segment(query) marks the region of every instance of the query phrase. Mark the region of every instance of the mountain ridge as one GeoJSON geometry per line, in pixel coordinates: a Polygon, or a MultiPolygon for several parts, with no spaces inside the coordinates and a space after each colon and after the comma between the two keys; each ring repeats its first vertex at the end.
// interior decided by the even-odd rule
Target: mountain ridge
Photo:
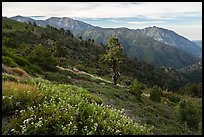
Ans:
{"type": "MultiPolygon", "coordinates": [[[[147,36],[146,31],[144,30],[148,30],[148,28],[142,29],[135,29],[137,30],[122,27],[120,28],[103,28],[91,25],[84,22],[72,19],[68,17],[58,18],[60,17],[52,17],[43,21],[41,20],[35,20],[35,23],[40,26],[45,27],[48,25],[58,28],[58,29],[63,28],[66,30],[70,30],[75,36],[80,37],[86,40],[90,39],[94,39],[97,44],[106,44],[109,38],[115,36],[119,37],[119,41],[123,46],[126,51],[126,53],[130,56],[136,57],[142,60],[148,61],[150,63],[159,66],[166,66],[171,67],[180,68],[196,63],[199,55],[197,55],[197,49],[195,50],[184,49],[186,46],[182,48],[177,45],[172,46],[167,40],[167,42],[159,41],[158,38],[152,37],[153,34],[147,33],[151,36],[147,36]],[[188,52],[194,52],[191,54],[188,52]],[[159,60],[162,59],[163,61],[159,60]]],[[[14,17],[10,18],[21,22],[25,22],[27,17],[18,16],[14,17]]],[[[153,26],[154,29],[159,29],[157,26],[153,26]]],[[[191,44],[188,47],[192,47],[193,44],[191,44]]],[[[174,31],[170,31],[171,32],[176,34],[174,31]]],[[[187,41],[188,43],[192,43],[188,40],[187,41]]],[[[189,49],[194,49],[193,47],[189,49]]],[[[165,30],[168,31],[170,30],[165,30]]]]}
{"type": "Polygon", "coordinates": [[[193,42],[197,45],[202,49],[202,40],[194,40],[191,42],[193,42]]]}
{"type": "Polygon", "coordinates": [[[199,47],[191,41],[184,37],[178,34],[171,30],[166,29],[153,26],[154,27],[150,27],[143,29],[142,28],[142,33],[143,33],[151,37],[156,40],[169,45],[172,46],[178,47],[190,53],[195,56],[201,56],[201,51],[200,47],[199,47]]]}

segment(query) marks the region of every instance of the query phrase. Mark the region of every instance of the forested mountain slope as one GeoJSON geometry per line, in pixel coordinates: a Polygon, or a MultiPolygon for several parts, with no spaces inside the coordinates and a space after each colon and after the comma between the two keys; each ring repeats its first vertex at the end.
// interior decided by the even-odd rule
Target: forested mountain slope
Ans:
{"type": "Polygon", "coordinates": [[[124,48],[126,53],[130,57],[136,57],[140,60],[146,61],[157,66],[163,66],[177,68],[181,68],[195,63],[198,61],[198,57],[201,56],[202,51],[198,46],[187,39],[169,30],[164,29],[155,27],[151,27],[144,29],[139,29],[135,30],[126,28],[118,28],[114,29],[110,28],[102,28],[90,25],[81,21],[76,20],[66,17],[61,18],[53,17],[46,20],[33,20],[30,18],[20,16],[12,17],[12,19],[21,22],[29,22],[34,23],[39,26],[45,27],[48,25],[55,27],[59,29],[62,28],[66,30],[70,30],[76,37],[81,37],[85,40],[89,40],[93,39],[98,44],[107,44],[109,38],[114,36],[118,37],[120,42],[124,48]]]}

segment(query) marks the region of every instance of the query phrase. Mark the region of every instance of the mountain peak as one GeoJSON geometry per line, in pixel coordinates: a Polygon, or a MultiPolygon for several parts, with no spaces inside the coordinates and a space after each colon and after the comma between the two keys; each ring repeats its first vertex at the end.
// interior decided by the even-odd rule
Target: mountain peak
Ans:
{"type": "Polygon", "coordinates": [[[67,20],[75,20],[69,17],[63,17],[60,19],[67,20]]]}
{"type": "Polygon", "coordinates": [[[51,17],[46,20],[60,20],[62,18],[58,17],[51,17]]]}
{"type": "Polygon", "coordinates": [[[154,26],[151,28],[158,29],[158,27],[156,26],[154,26]]]}
{"type": "Polygon", "coordinates": [[[147,27],[144,29],[159,29],[159,27],[155,26],[151,26],[153,27],[147,27]]]}
{"type": "Polygon", "coordinates": [[[141,31],[143,34],[148,36],[156,40],[168,45],[180,48],[190,53],[194,56],[198,57],[202,55],[202,53],[200,49],[192,42],[186,38],[178,34],[171,30],[166,29],[153,26],[154,27],[149,27],[141,30],[141,31]]]}
{"type": "Polygon", "coordinates": [[[31,22],[31,23],[35,22],[35,20],[29,17],[26,17],[18,15],[17,16],[11,17],[11,19],[21,22],[31,22]]]}
{"type": "Polygon", "coordinates": [[[23,16],[19,15],[13,17],[18,17],[25,18],[23,16]]]}

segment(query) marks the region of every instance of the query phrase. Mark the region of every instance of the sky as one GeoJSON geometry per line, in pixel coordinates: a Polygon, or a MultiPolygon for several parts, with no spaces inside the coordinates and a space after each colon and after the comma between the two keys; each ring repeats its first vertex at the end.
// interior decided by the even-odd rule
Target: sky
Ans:
{"type": "Polygon", "coordinates": [[[10,17],[19,15],[33,18],[34,19],[44,20],[53,17],[68,17],[82,21],[83,21],[94,26],[97,26],[105,28],[111,28],[126,27],[132,29],[143,29],[147,27],[155,26],[172,30],[178,34],[183,36],[191,40],[202,40],[202,2],[2,2],[2,16],[10,17]]]}

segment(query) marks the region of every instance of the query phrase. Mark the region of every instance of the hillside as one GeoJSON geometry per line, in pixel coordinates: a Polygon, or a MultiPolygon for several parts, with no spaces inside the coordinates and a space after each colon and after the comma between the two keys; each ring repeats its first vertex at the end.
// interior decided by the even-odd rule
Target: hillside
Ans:
{"type": "Polygon", "coordinates": [[[98,97],[92,95],[85,89],[72,85],[58,84],[54,84],[48,81],[43,80],[39,79],[29,79],[25,81],[17,83],[6,81],[3,82],[3,115],[14,115],[7,124],[3,126],[3,135],[20,135],[24,134],[31,135],[52,135],[50,134],[59,135],[101,135],[105,134],[107,135],[138,134],[152,134],[150,130],[146,127],[140,125],[134,122],[129,118],[125,116],[123,110],[115,110],[108,106],[102,105],[102,99],[98,97]],[[13,91],[11,87],[17,88],[13,91]],[[7,101],[11,101],[11,104],[8,104],[7,101]],[[14,98],[10,98],[11,95],[14,98]],[[32,99],[36,101],[34,103],[32,99]],[[116,128],[115,125],[119,125],[116,128]],[[15,125],[12,124],[14,121],[15,125]],[[13,102],[18,102],[14,104],[13,102]]]}
{"type": "Polygon", "coordinates": [[[23,56],[29,54],[29,50],[33,49],[34,48],[38,45],[40,44],[44,47],[49,48],[48,52],[52,52],[53,56],[54,56],[60,59],[60,62],[63,62],[63,60],[67,59],[66,61],[69,65],[84,64],[82,65],[91,64],[95,65],[91,62],[96,62],[96,60],[103,49],[99,46],[93,43],[86,41],[80,39],[74,38],[70,31],[58,30],[57,29],[47,25],[46,29],[41,27],[34,26],[30,24],[26,23],[19,23],[10,19],[6,18],[3,18],[2,22],[3,26],[2,25],[3,31],[2,29],[3,40],[7,45],[6,41],[12,38],[11,43],[12,45],[12,41],[13,39],[15,44],[10,46],[6,46],[10,48],[15,48],[17,47],[20,51],[24,50],[23,56]],[[13,26],[13,29],[9,29],[8,26],[13,26]],[[26,48],[27,45],[30,48],[26,48]]]}
{"type": "Polygon", "coordinates": [[[203,85],[198,85],[198,89],[187,89],[189,94],[178,94],[177,89],[181,88],[192,80],[186,79],[183,74],[174,69],[165,67],[157,68],[146,62],[125,56],[124,63],[120,65],[121,75],[117,85],[111,84],[111,73],[110,69],[99,61],[100,56],[105,53],[107,47],[96,44],[96,42],[74,37],[70,31],[47,26],[46,28],[40,27],[34,24],[17,22],[7,18],[2,18],[2,90],[2,109],[3,119],[2,134],[7,135],[25,134],[28,135],[38,134],[57,135],[117,135],[121,134],[140,135],[147,135],[152,134],[156,135],[175,134],[181,135],[190,134],[202,134],[202,125],[201,104],[200,89],[203,85]]]}
{"type": "MultiPolygon", "coordinates": [[[[118,28],[114,29],[110,28],[102,28],[98,27],[76,20],[67,17],[61,18],[53,17],[43,21],[41,20],[35,20],[36,25],[45,27],[48,25],[58,28],[58,29],[63,28],[66,30],[70,30],[73,34],[73,35],[77,37],[81,37],[85,40],[93,39],[98,44],[102,44],[100,43],[106,44],[109,38],[116,35],[119,39],[125,50],[127,55],[131,57],[136,57],[140,60],[146,61],[157,66],[163,66],[176,68],[180,68],[196,63],[198,60],[198,58],[202,53],[200,48],[196,45],[190,41],[183,37],[178,35],[171,31],[155,27],[151,28],[147,28],[142,30],[134,30],[126,28],[118,28]],[[158,36],[154,34],[160,34],[159,37],[150,37],[153,36],[158,36]],[[157,60],[161,58],[163,60],[157,60]]],[[[32,19],[25,17],[17,16],[11,18],[15,20],[22,22],[28,22],[32,19]]]]}
{"type": "MultiPolygon", "coordinates": [[[[191,100],[196,107],[200,110],[201,108],[201,100],[197,98],[193,99],[184,96],[184,97],[173,93],[172,96],[164,96],[160,103],[151,100],[148,95],[152,89],[147,87],[142,87],[143,95],[140,102],[133,93],[128,88],[116,86],[105,82],[88,77],[83,74],[79,74],[64,70],[60,72],[67,75],[71,79],[68,81],[64,81],[63,84],[57,84],[60,80],[53,78],[53,82],[41,79],[42,78],[28,78],[18,77],[13,75],[3,74],[3,117],[6,123],[9,120],[8,116],[15,114],[6,125],[3,126],[3,134],[64,134],[62,135],[73,134],[79,135],[98,134],[109,134],[113,135],[120,134],[157,134],[161,135],[166,134],[200,134],[203,129],[199,127],[199,133],[195,132],[189,128],[180,123],[180,118],[176,108],[178,107],[180,100],[191,100]],[[49,130],[49,125],[52,125],[53,129],[49,130]],[[13,102],[8,104],[8,99],[13,102]],[[32,130],[34,126],[37,126],[34,131],[32,130]],[[18,128],[18,124],[23,126],[18,128]],[[119,124],[122,127],[115,126],[119,124]],[[77,123],[81,120],[81,124],[77,123]],[[139,126],[145,124],[147,126],[139,126]],[[62,126],[63,130],[58,126],[62,126]],[[93,124],[96,129],[93,129],[93,124]],[[10,108],[9,111],[6,109],[10,108]],[[33,123],[33,125],[28,123],[33,123]]],[[[200,111],[199,114],[201,116],[200,111]]]]}

